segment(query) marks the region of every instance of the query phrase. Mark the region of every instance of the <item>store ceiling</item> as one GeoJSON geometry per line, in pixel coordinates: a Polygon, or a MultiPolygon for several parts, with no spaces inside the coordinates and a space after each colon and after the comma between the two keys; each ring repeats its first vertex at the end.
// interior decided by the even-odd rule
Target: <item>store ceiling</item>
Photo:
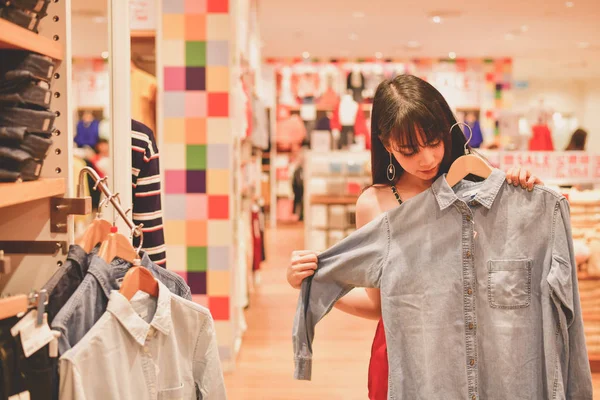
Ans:
{"type": "Polygon", "coordinates": [[[452,0],[302,0],[259,0],[259,20],[263,45],[262,52],[265,57],[300,57],[305,50],[312,57],[374,57],[378,52],[385,58],[398,58],[447,57],[451,51],[458,57],[513,57],[515,61],[515,75],[520,78],[543,77],[558,77],[573,78],[600,77],[600,0],[575,0],[568,2],[557,0],[452,0]],[[441,24],[433,23],[433,15],[441,15],[441,24]]]}

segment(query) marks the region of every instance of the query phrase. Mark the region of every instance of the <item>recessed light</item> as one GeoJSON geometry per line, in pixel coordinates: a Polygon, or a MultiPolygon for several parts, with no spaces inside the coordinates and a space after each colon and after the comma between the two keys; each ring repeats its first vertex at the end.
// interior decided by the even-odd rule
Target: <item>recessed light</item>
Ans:
{"type": "Polygon", "coordinates": [[[565,6],[569,8],[570,8],[574,7],[575,3],[572,1],[567,1],[566,3],[565,1],[565,6]]]}
{"type": "Polygon", "coordinates": [[[363,18],[367,15],[364,12],[360,11],[356,11],[352,13],[353,18],[359,19],[362,18],[363,18]]]}
{"type": "Polygon", "coordinates": [[[358,34],[354,33],[352,33],[349,35],[349,39],[354,41],[358,40],[358,34]]]}
{"type": "Polygon", "coordinates": [[[527,32],[529,29],[528,25],[522,25],[520,29],[522,33],[523,32],[527,32]]]}
{"type": "Polygon", "coordinates": [[[412,40],[414,41],[408,41],[407,46],[408,48],[415,49],[421,47],[421,44],[417,41],[412,40]]]}
{"type": "Polygon", "coordinates": [[[310,58],[310,53],[308,51],[304,51],[302,54],[302,56],[305,60],[306,59],[310,58]]]}
{"type": "Polygon", "coordinates": [[[449,58],[453,60],[456,59],[456,53],[454,52],[449,52],[449,58]]]}
{"type": "Polygon", "coordinates": [[[507,33],[506,35],[505,33],[505,39],[508,40],[514,40],[515,36],[515,35],[511,33],[507,33]]]}
{"type": "Polygon", "coordinates": [[[588,48],[590,47],[590,43],[588,42],[579,42],[577,45],[579,48],[584,49],[588,48]]]}
{"type": "Polygon", "coordinates": [[[376,58],[379,59],[383,58],[383,54],[380,52],[376,52],[375,55],[376,58]]]}
{"type": "Polygon", "coordinates": [[[437,24],[440,24],[442,22],[442,18],[441,17],[436,15],[432,17],[432,21],[437,24]]]}
{"type": "Polygon", "coordinates": [[[109,56],[109,52],[108,51],[104,51],[101,53],[101,57],[106,60],[106,58],[107,60],[109,56]]]}

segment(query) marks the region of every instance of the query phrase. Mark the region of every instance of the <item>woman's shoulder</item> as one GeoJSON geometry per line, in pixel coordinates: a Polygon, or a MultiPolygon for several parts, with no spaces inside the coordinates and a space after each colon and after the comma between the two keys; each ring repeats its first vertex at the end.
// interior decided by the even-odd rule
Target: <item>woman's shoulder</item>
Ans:
{"type": "Polygon", "coordinates": [[[373,185],[366,189],[359,197],[356,204],[356,217],[357,227],[364,225],[383,213],[397,206],[398,204],[389,185],[373,185]]]}

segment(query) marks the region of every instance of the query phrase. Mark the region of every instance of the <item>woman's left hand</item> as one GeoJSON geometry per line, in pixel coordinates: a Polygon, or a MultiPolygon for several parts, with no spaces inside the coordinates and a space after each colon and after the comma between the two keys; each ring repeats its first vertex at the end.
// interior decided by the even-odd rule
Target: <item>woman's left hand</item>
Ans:
{"type": "Polygon", "coordinates": [[[513,168],[509,169],[506,173],[506,177],[508,184],[513,184],[516,188],[516,186],[520,186],[524,189],[533,190],[534,185],[543,185],[543,182],[539,178],[535,176],[528,170],[518,167],[520,168],[513,168]]]}

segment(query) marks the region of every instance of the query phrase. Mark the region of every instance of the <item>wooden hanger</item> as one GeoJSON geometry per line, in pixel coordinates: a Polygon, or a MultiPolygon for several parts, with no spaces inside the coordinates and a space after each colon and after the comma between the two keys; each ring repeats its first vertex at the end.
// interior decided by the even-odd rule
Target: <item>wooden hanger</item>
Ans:
{"type": "Polygon", "coordinates": [[[133,264],[138,258],[138,253],[129,239],[125,236],[119,233],[116,226],[111,226],[110,231],[105,240],[103,241],[98,253],[98,256],[103,259],[106,263],[110,263],[114,258],[118,257],[133,264]]]}
{"type": "Polygon", "coordinates": [[[493,170],[491,166],[484,160],[480,157],[474,154],[470,154],[468,148],[467,150],[468,145],[472,138],[472,130],[468,124],[458,122],[451,127],[450,132],[457,125],[465,125],[469,130],[470,134],[469,138],[464,147],[465,151],[465,155],[460,157],[453,162],[446,177],[447,182],[452,188],[463,179],[470,174],[486,179],[490,176],[493,170]]]}
{"type": "Polygon", "coordinates": [[[76,244],[80,246],[86,253],[90,253],[93,248],[98,244],[103,242],[108,236],[111,231],[112,226],[109,222],[105,220],[100,218],[95,218],[83,234],[76,240],[76,244]]]}
{"type": "Polygon", "coordinates": [[[129,300],[139,291],[142,291],[149,294],[154,297],[158,297],[159,288],[156,280],[150,271],[144,267],[140,266],[134,266],[126,273],[119,292],[120,293],[129,300]]]}
{"type": "Polygon", "coordinates": [[[28,311],[29,304],[29,300],[27,295],[16,295],[8,298],[0,299],[0,320],[2,320],[16,316],[20,313],[28,311]]]}

